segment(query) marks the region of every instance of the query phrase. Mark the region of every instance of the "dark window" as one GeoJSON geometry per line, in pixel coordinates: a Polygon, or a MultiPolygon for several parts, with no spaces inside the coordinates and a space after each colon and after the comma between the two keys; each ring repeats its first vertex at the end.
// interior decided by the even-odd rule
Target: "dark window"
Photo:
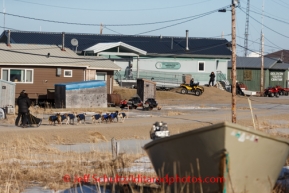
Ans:
{"type": "Polygon", "coordinates": [[[204,67],[204,62],[199,62],[199,71],[204,71],[205,70],[204,67]]]}

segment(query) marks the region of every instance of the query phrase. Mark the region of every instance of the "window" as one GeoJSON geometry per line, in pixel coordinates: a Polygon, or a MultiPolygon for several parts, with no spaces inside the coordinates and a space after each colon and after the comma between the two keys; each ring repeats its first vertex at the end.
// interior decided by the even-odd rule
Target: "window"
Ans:
{"type": "Polygon", "coordinates": [[[2,69],[2,75],[1,79],[4,80],[13,82],[24,83],[33,83],[33,69],[2,69]]]}
{"type": "Polygon", "coordinates": [[[104,80],[105,82],[106,78],[106,72],[97,72],[96,75],[95,80],[104,80]]]}
{"type": "Polygon", "coordinates": [[[64,70],[64,77],[72,77],[72,70],[64,70]]]}
{"type": "Polygon", "coordinates": [[[198,71],[205,71],[205,63],[203,62],[199,62],[198,65],[198,71]]]}

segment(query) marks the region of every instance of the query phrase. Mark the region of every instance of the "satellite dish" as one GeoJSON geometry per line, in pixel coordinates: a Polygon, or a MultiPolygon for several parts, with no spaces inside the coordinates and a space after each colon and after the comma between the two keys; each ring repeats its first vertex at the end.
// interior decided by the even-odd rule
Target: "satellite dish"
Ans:
{"type": "Polygon", "coordinates": [[[74,46],[78,46],[78,40],[74,38],[72,39],[71,40],[71,44],[74,46]]]}

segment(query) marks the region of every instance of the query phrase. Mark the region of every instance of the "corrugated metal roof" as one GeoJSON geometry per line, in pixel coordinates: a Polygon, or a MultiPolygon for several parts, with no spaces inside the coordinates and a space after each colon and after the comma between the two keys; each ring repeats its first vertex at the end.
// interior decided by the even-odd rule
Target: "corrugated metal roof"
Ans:
{"type": "Polygon", "coordinates": [[[74,52],[66,47],[66,51],[61,51],[61,46],[49,45],[42,45],[20,44],[11,44],[11,46],[6,46],[8,45],[2,43],[0,46],[0,65],[27,65],[58,66],[70,66],[84,68],[104,69],[113,70],[117,70],[121,68],[109,60],[101,57],[87,58],[89,57],[79,56],[74,52]]]}
{"type": "MultiPolygon", "coordinates": [[[[239,68],[261,68],[261,57],[237,57],[236,62],[236,67],[239,68]]],[[[276,60],[268,58],[264,58],[264,69],[266,69],[271,68],[274,64],[278,62],[278,60],[276,60]]],[[[231,61],[228,61],[228,68],[231,68],[232,66],[231,61]]]]}
{"type": "Polygon", "coordinates": [[[130,45],[126,44],[122,42],[116,42],[112,43],[99,43],[95,45],[84,50],[85,51],[90,51],[96,53],[97,53],[116,47],[123,47],[128,49],[129,50],[136,52],[141,55],[146,55],[146,51],[142,50],[130,45]]]}
{"type": "MultiPolygon", "coordinates": [[[[231,51],[227,47],[228,41],[223,38],[194,38],[190,37],[188,38],[189,50],[186,50],[186,37],[157,36],[149,36],[127,35],[116,35],[94,34],[85,34],[69,33],[65,33],[65,46],[73,50],[76,47],[71,45],[71,39],[74,38],[78,40],[78,45],[77,50],[82,51],[90,47],[99,43],[122,42],[147,52],[147,55],[154,54],[162,55],[163,54],[172,54],[176,56],[181,56],[185,54],[191,57],[196,55],[211,56],[220,56],[226,58],[231,58],[231,51]]],[[[48,45],[58,45],[62,44],[62,33],[40,32],[31,32],[15,31],[11,31],[11,42],[14,43],[45,44],[48,45]]],[[[6,43],[6,39],[7,35],[6,30],[0,39],[0,41],[6,43]]]]}
{"type": "Polygon", "coordinates": [[[289,70],[289,64],[287,63],[277,63],[270,69],[275,69],[278,70],[276,69],[281,70],[289,70]]]}

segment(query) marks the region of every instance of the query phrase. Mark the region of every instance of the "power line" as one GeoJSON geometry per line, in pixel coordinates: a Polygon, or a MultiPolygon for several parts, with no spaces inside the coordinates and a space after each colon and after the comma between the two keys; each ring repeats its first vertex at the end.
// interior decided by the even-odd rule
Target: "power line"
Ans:
{"type": "MultiPolygon", "coordinates": [[[[273,43],[268,39],[264,37],[264,38],[272,44],[276,46],[276,47],[268,45],[264,45],[267,47],[275,48],[282,49],[284,49],[279,46],[273,43]]],[[[252,40],[248,40],[248,41],[253,43],[260,44],[260,42],[257,42],[252,40]]],[[[246,39],[240,36],[237,36],[239,38],[244,39],[246,39]]]]}
{"type": "Polygon", "coordinates": [[[49,5],[49,4],[36,3],[22,0],[14,0],[16,1],[31,4],[43,6],[50,7],[66,9],[76,10],[91,11],[95,11],[100,12],[98,11],[105,12],[119,12],[126,11],[124,12],[130,11],[134,12],[135,11],[143,11],[160,10],[169,9],[173,9],[181,7],[185,7],[193,5],[200,4],[206,2],[211,1],[213,0],[206,0],[194,3],[182,5],[177,6],[165,7],[158,8],[140,9],[135,9],[117,10],[112,10],[106,9],[108,10],[102,9],[94,9],[82,8],[78,8],[62,6],[49,5]]]}
{"type": "MultiPolygon", "coordinates": [[[[267,15],[262,15],[273,20],[278,21],[282,23],[289,24],[289,22],[275,18],[267,15]]],[[[260,15],[262,14],[254,11],[251,11],[256,14],[260,15]]]]}
{"type": "MultiPolygon", "coordinates": [[[[186,17],[172,20],[161,21],[157,22],[144,23],[128,24],[105,24],[105,26],[125,26],[123,27],[130,26],[134,26],[147,25],[151,25],[165,23],[178,21],[201,16],[205,14],[212,13],[212,12],[216,12],[220,9],[228,8],[228,6],[226,6],[215,10],[200,14],[186,17]]],[[[65,24],[74,25],[91,26],[100,26],[100,24],[84,23],[79,23],[60,21],[53,20],[34,18],[36,17],[29,17],[15,14],[0,12],[1,14],[10,15],[8,16],[18,17],[20,18],[34,20],[47,22],[54,23],[65,24]]]]}
{"type": "MultiPolygon", "coordinates": [[[[284,37],[289,38],[289,36],[287,36],[278,32],[277,31],[272,29],[273,28],[268,27],[265,25],[263,25],[263,26],[272,31],[284,37]]],[[[254,18],[250,16],[249,17],[258,23],[261,24],[261,23],[254,18]]],[[[239,9],[244,13],[245,13],[240,6],[239,9]]]]}

